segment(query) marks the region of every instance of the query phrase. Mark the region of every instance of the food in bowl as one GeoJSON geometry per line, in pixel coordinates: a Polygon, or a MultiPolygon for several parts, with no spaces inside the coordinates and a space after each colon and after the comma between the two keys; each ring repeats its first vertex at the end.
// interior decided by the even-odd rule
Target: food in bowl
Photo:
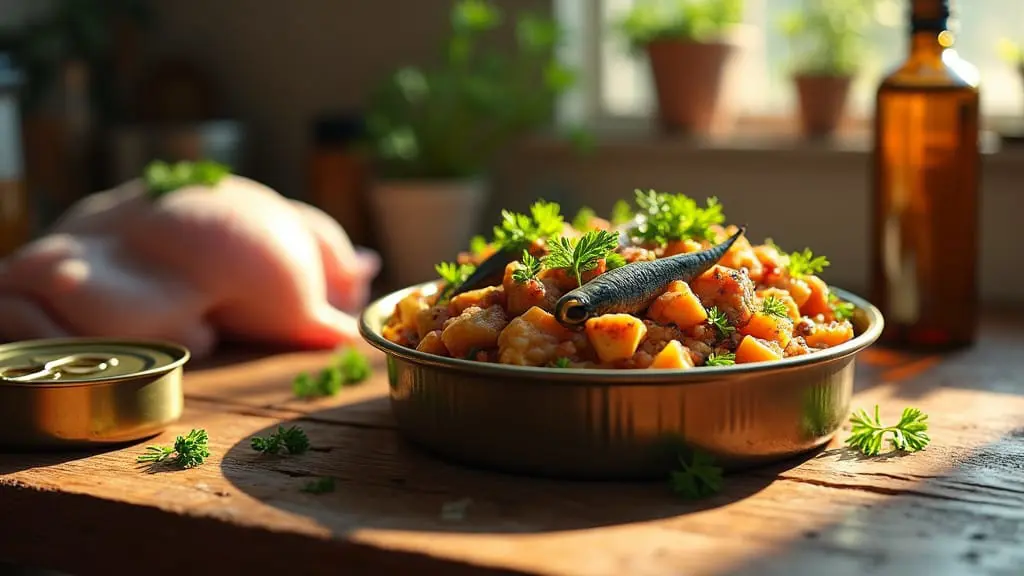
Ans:
{"type": "Polygon", "coordinates": [[[618,202],[609,221],[584,208],[571,222],[566,222],[557,203],[536,201],[527,215],[505,211],[490,241],[478,237],[456,261],[437,265],[440,280],[414,290],[398,302],[381,332],[387,340],[430,354],[488,363],[576,369],[686,369],[781,360],[834,347],[854,338],[853,305],[835,296],[820,275],[829,262],[807,250],[787,253],[769,239],[756,245],[747,238],[745,227],[727,224],[722,205],[712,196],[703,206],[684,194],[636,190],[633,203],[618,202]]]}

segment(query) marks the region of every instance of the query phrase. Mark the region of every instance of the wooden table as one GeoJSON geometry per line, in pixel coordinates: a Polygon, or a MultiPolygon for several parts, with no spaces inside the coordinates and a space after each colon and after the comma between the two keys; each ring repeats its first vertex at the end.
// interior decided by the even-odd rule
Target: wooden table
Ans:
{"type": "Polygon", "coordinates": [[[490,573],[591,575],[762,574],[1024,574],[1024,315],[999,315],[986,320],[980,344],[970,351],[946,356],[912,356],[870,349],[859,365],[857,408],[882,404],[884,419],[895,419],[906,404],[929,412],[933,444],[923,453],[865,459],[840,446],[848,428],[825,451],[785,464],[729,478],[722,494],[697,504],[681,501],[663,484],[571,483],[507,476],[445,464],[401,442],[389,414],[381,356],[374,354],[376,376],[329,399],[311,402],[292,399],[289,383],[295,373],[324,365],[325,353],[223,354],[213,362],[191,364],[186,377],[187,408],[183,419],[155,441],[164,444],[195,426],[209,430],[213,456],[198,469],[148,473],[133,463],[143,444],[96,454],[0,455],[0,558],[82,574],[449,574],[490,573]],[[313,451],[297,456],[260,456],[249,447],[250,437],[297,421],[312,439],[313,451]],[[336,491],[318,496],[300,490],[313,477],[336,477],[336,491]]]}

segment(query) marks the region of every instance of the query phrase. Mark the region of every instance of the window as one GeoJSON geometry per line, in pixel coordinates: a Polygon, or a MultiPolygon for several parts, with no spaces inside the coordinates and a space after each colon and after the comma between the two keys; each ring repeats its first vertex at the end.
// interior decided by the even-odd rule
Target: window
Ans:
{"type": "MultiPolygon", "coordinates": [[[[621,40],[610,32],[612,22],[633,4],[633,0],[556,0],[556,13],[570,33],[563,57],[583,71],[582,85],[563,102],[563,114],[567,119],[606,122],[627,121],[649,117],[654,104],[648,66],[643,56],[635,57],[627,53],[621,40]]],[[[778,31],[777,23],[784,12],[801,7],[801,0],[746,0],[744,24],[736,30],[736,40],[740,48],[722,97],[743,117],[750,119],[787,117],[793,113],[795,95],[786,71],[789,56],[787,42],[778,31]]],[[[1020,117],[1024,112],[1024,86],[1020,73],[1000,58],[996,40],[1004,37],[1024,42],[1024,0],[969,0],[954,4],[958,14],[957,51],[978,68],[982,79],[982,111],[989,118],[1020,117]]],[[[848,111],[852,117],[869,118],[873,106],[874,91],[881,76],[906,56],[906,12],[909,0],[887,0],[880,5],[878,15],[880,22],[868,33],[870,54],[853,86],[848,111]]]]}

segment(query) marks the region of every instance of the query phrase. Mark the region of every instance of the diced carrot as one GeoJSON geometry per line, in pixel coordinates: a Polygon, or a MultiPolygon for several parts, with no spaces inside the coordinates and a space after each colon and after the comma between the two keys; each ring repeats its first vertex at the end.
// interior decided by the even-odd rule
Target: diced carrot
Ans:
{"type": "Polygon", "coordinates": [[[781,255],[776,248],[767,244],[759,245],[753,248],[755,254],[758,259],[766,269],[780,268],[782,265],[782,259],[781,255]]]}
{"type": "Polygon", "coordinates": [[[735,360],[736,364],[778,360],[783,357],[783,353],[776,343],[757,338],[746,334],[737,349],[735,360]]]}
{"type": "Polygon", "coordinates": [[[817,325],[811,333],[805,337],[806,344],[812,348],[824,348],[836,346],[845,342],[853,338],[854,334],[853,325],[848,321],[845,320],[841,321],[834,321],[828,324],[823,324],[817,325]]]}
{"type": "Polygon", "coordinates": [[[651,304],[648,311],[648,316],[657,322],[664,324],[673,323],[684,330],[702,323],[708,318],[707,312],[700,301],[684,281],[674,281],[669,285],[668,289],[651,304]]]}
{"type": "Polygon", "coordinates": [[[703,249],[704,248],[702,244],[692,239],[671,241],[666,244],[662,256],[666,257],[678,254],[695,252],[703,249]]]}
{"type": "Polygon", "coordinates": [[[585,329],[589,342],[602,362],[608,363],[631,358],[647,332],[647,327],[640,319],[629,314],[606,314],[591,319],[586,322],[585,329]]]}
{"type": "Polygon", "coordinates": [[[690,352],[677,340],[671,340],[665,346],[654,358],[649,368],[654,369],[682,369],[695,367],[690,352]]]}
{"type": "Polygon", "coordinates": [[[786,288],[792,298],[801,309],[811,296],[811,288],[804,279],[796,278],[789,278],[786,288]]]}
{"type": "Polygon", "coordinates": [[[758,338],[775,342],[783,349],[787,346],[792,338],[793,324],[789,319],[764,313],[759,311],[753,314],[750,320],[747,324],[740,328],[740,333],[758,338]]]}
{"type": "Polygon", "coordinates": [[[800,310],[803,315],[813,317],[818,314],[830,314],[831,310],[829,303],[829,289],[826,283],[818,277],[813,275],[809,275],[804,278],[811,291],[808,298],[804,303],[800,305],[800,310]]]}
{"type": "Polygon", "coordinates": [[[785,304],[789,318],[794,322],[798,322],[801,317],[799,307],[788,291],[780,288],[767,288],[757,292],[757,296],[763,299],[773,297],[785,304]]]}

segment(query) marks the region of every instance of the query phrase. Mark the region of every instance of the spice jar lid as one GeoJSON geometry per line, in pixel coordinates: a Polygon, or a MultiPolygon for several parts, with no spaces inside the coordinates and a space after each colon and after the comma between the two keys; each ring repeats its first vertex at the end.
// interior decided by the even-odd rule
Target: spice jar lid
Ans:
{"type": "Polygon", "coordinates": [[[132,341],[91,338],[72,338],[68,339],[26,341],[0,346],[0,385],[51,386],[62,386],[136,379],[167,372],[186,363],[190,355],[187,349],[173,344],[162,342],[132,341]]]}

